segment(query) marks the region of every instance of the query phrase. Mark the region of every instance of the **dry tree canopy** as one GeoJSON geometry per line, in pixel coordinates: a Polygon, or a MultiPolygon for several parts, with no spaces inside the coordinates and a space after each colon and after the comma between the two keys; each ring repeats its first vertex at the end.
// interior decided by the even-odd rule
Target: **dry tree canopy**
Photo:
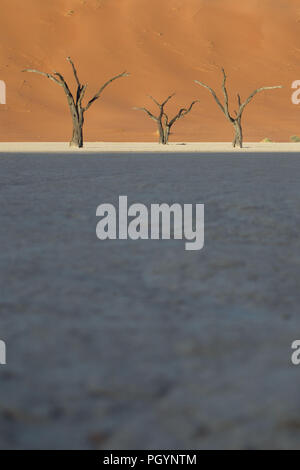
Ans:
{"type": "Polygon", "coordinates": [[[267,86],[255,89],[248,97],[243,103],[241,99],[240,94],[237,94],[237,98],[238,108],[234,112],[234,116],[230,113],[229,108],[229,101],[227,88],[226,83],[227,77],[224,68],[222,68],[223,78],[222,88],[224,99],[224,104],[222,104],[215,91],[209,86],[195,79],[195,83],[209,90],[211,94],[216,102],[218,106],[224,114],[228,121],[232,123],[235,130],[235,134],[233,142],[233,148],[237,145],[242,148],[243,144],[242,117],[244,111],[247,105],[249,104],[256,94],[266,90],[271,90],[284,87],[280,86],[267,86]]]}
{"type": "Polygon", "coordinates": [[[73,94],[70,89],[67,82],[62,74],[56,71],[49,73],[44,72],[34,69],[26,69],[22,72],[27,72],[36,73],[45,77],[51,80],[63,88],[66,95],[72,118],[73,126],[73,134],[70,144],[79,147],[83,147],[83,134],[84,114],[91,106],[95,101],[99,99],[102,93],[109,84],[118,79],[123,77],[127,77],[130,75],[126,71],[115,76],[106,81],[86,104],[87,105],[83,105],[83,100],[85,96],[87,88],[87,84],[82,84],[79,79],[77,70],[71,58],[67,56],[67,60],[71,65],[77,86],[76,93],[73,94]]]}
{"type": "Polygon", "coordinates": [[[168,144],[171,129],[176,122],[181,118],[187,115],[192,109],[195,104],[199,102],[199,100],[196,100],[191,103],[189,107],[185,108],[180,108],[176,115],[171,118],[170,119],[168,115],[165,110],[165,107],[170,100],[175,96],[175,92],[174,94],[168,96],[161,104],[156,99],[149,95],[150,99],[157,105],[159,111],[158,116],[154,114],[145,107],[138,107],[132,108],[136,110],[140,110],[144,112],[153,120],[157,123],[159,134],[159,143],[164,144],[168,144]]]}

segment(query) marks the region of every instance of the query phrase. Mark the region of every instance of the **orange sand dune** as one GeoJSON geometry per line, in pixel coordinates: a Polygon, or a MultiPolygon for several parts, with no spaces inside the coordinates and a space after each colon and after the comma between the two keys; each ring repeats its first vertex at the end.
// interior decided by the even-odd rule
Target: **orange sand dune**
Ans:
{"type": "Polygon", "coordinates": [[[146,94],[152,94],[160,101],[175,90],[176,96],[170,106],[171,111],[196,99],[202,100],[191,114],[177,124],[172,139],[178,141],[227,141],[232,139],[232,129],[217,107],[208,91],[192,82],[197,79],[219,88],[221,81],[220,67],[224,66],[228,75],[228,88],[235,95],[239,91],[243,98],[259,86],[284,85],[284,89],[264,93],[256,97],[244,114],[245,140],[258,141],[266,137],[276,141],[287,141],[291,135],[300,134],[300,107],[291,103],[291,83],[300,77],[300,0],[54,0],[1,0],[0,80],[5,80],[7,87],[7,105],[0,105],[0,141],[66,141],[71,135],[71,122],[65,96],[61,88],[46,78],[20,72],[24,67],[33,67],[45,71],[58,70],[74,83],[70,67],[65,59],[69,54],[77,65],[81,80],[89,83],[87,96],[91,96],[106,79],[127,69],[131,74],[130,78],[124,78],[112,84],[86,114],[85,139],[91,141],[151,141],[157,138],[154,122],[132,107],[148,105],[155,110],[146,94]]]}

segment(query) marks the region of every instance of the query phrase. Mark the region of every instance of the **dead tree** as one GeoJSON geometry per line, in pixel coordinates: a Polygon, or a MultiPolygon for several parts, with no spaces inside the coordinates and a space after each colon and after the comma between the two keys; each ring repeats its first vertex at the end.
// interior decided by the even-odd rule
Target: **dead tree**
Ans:
{"type": "Polygon", "coordinates": [[[226,86],[226,73],[222,67],[223,76],[223,80],[222,87],[224,98],[224,104],[222,104],[218,97],[216,93],[212,88],[205,84],[197,80],[194,82],[208,89],[212,95],[215,100],[217,104],[224,114],[228,120],[233,125],[235,132],[234,138],[232,143],[234,147],[238,145],[241,149],[243,146],[242,116],[246,106],[247,106],[257,93],[261,92],[265,90],[269,90],[278,88],[282,88],[282,86],[264,87],[259,88],[253,91],[243,103],[239,94],[237,94],[238,111],[234,110],[235,117],[232,116],[229,111],[229,103],[228,94],[226,86]]]}
{"type": "Polygon", "coordinates": [[[63,88],[66,95],[72,118],[73,128],[72,138],[70,142],[70,146],[83,147],[83,136],[84,114],[96,100],[98,100],[104,90],[110,83],[119,78],[128,76],[128,72],[124,72],[110,79],[102,85],[96,94],[89,100],[85,106],[83,104],[83,99],[85,95],[87,87],[87,84],[82,84],[78,77],[77,71],[73,62],[70,57],[67,57],[67,61],[71,64],[77,86],[76,95],[73,95],[63,75],[55,71],[52,74],[33,69],[26,69],[22,72],[30,72],[39,74],[48,78],[63,88]]]}
{"type": "Polygon", "coordinates": [[[151,96],[150,97],[153,101],[159,108],[159,114],[156,116],[146,108],[133,108],[136,110],[141,110],[145,112],[149,117],[157,123],[158,130],[159,134],[159,143],[164,145],[168,144],[171,129],[175,122],[181,118],[185,116],[191,111],[193,107],[199,100],[193,101],[188,108],[181,108],[175,116],[170,120],[168,116],[165,111],[165,107],[169,100],[176,94],[174,93],[167,98],[163,103],[160,103],[155,99],[151,96]]]}

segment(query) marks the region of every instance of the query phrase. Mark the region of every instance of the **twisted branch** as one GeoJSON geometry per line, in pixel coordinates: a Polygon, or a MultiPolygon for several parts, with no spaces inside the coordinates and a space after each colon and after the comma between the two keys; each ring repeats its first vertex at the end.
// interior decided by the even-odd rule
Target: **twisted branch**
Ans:
{"type": "Polygon", "coordinates": [[[54,71],[52,74],[43,72],[35,69],[25,69],[21,72],[27,72],[36,73],[48,78],[56,83],[60,86],[64,88],[65,93],[74,105],[76,104],[77,111],[83,113],[88,110],[93,103],[99,98],[104,90],[110,83],[119,78],[129,76],[129,73],[125,72],[115,76],[108,80],[105,84],[101,86],[97,93],[90,99],[85,107],[82,104],[83,99],[87,88],[87,84],[81,84],[78,75],[76,68],[71,58],[67,56],[67,60],[71,65],[76,82],[77,83],[76,100],[74,100],[74,97],[67,83],[62,74],[58,72],[54,71]]]}

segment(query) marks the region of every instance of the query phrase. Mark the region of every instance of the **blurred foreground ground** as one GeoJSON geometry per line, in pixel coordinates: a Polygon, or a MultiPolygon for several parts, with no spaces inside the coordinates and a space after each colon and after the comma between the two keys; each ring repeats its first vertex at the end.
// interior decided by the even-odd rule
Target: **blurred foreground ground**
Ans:
{"type": "Polygon", "coordinates": [[[291,342],[300,338],[300,244],[299,237],[300,215],[300,159],[298,154],[160,154],[86,155],[77,152],[73,154],[2,154],[0,158],[1,224],[0,232],[1,254],[0,338],[6,341],[8,365],[0,367],[0,448],[198,449],[223,448],[300,448],[300,369],[291,364],[291,342]],[[97,205],[106,202],[117,204],[119,195],[127,195],[130,203],[205,203],[205,248],[198,252],[186,252],[183,241],[99,241],[95,234],[97,205]]]}

